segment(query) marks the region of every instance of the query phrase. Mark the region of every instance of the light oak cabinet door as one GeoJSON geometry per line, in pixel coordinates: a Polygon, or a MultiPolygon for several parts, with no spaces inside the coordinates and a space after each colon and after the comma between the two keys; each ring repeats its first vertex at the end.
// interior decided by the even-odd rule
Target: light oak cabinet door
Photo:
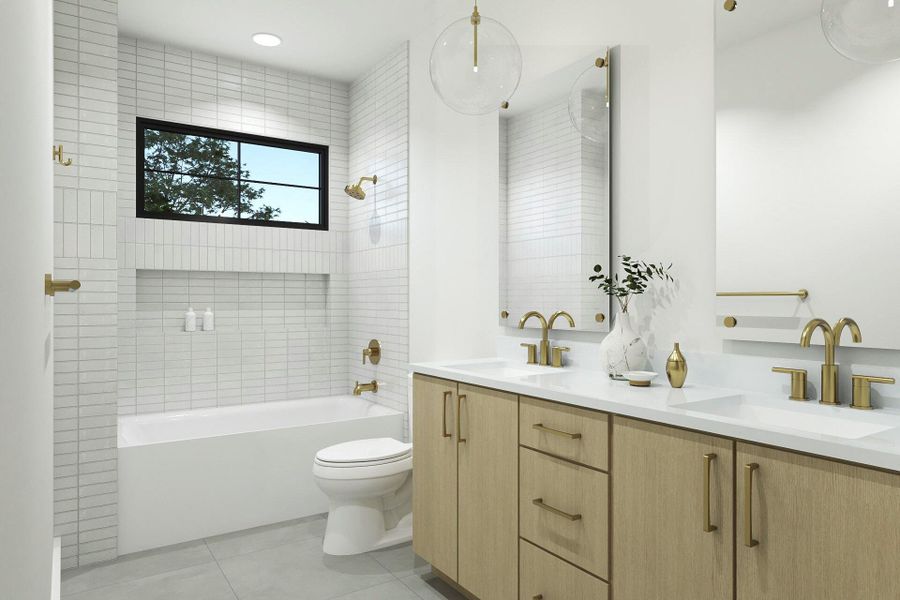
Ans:
{"type": "Polygon", "coordinates": [[[743,443],[737,443],[737,600],[779,599],[796,600],[900,599],[900,577],[896,574],[900,560],[900,475],[743,443]],[[745,502],[747,465],[757,465],[750,477],[750,503],[745,502]],[[747,529],[743,521],[749,508],[752,527],[747,529]]]}
{"type": "MultiPolygon", "coordinates": [[[[623,418],[616,415],[613,419],[612,442],[612,583],[615,600],[685,599],[698,600],[720,600],[733,597],[733,440],[623,418]],[[707,531],[706,508],[707,498],[709,505],[709,522],[716,530],[707,531]],[[706,462],[709,462],[709,491],[706,487],[706,462]]],[[[775,600],[775,596],[751,596],[753,600],[775,600]]]]}
{"type": "Polygon", "coordinates": [[[415,552],[438,570],[452,578],[457,578],[457,536],[458,488],[457,437],[455,415],[458,383],[415,374],[413,384],[413,546],[415,552]]]}
{"type": "Polygon", "coordinates": [[[459,558],[458,583],[481,600],[516,600],[518,585],[517,549],[518,545],[517,505],[518,399],[516,395],[468,385],[459,384],[460,429],[457,433],[459,469],[459,558]]]}

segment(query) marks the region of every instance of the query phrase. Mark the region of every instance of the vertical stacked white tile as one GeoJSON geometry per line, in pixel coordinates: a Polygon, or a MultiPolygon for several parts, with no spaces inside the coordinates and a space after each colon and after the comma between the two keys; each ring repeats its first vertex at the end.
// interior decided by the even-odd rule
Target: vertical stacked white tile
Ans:
{"type": "Polygon", "coordinates": [[[117,281],[116,226],[117,158],[117,0],[54,0],[54,59],[55,143],[62,143],[72,166],[55,166],[55,277],[79,279],[83,285],[77,293],[55,296],[55,440],[56,488],[55,511],[56,533],[63,538],[63,567],[71,567],[116,557],[116,477],[117,281]]]}
{"type": "Polygon", "coordinates": [[[498,195],[499,213],[498,221],[499,227],[499,263],[500,283],[499,304],[500,310],[505,310],[510,313],[506,325],[514,325],[514,319],[518,319],[520,315],[513,314],[509,309],[508,286],[508,219],[509,197],[508,154],[509,118],[501,114],[499,121],[499,191],[498,195]]]}
{"type": "Polygon", "coordinates": [[[151,412],[346,393],[348,374],[348,295],[345,257],[348,199],[343,192],[348,166],[349,85],[146,41],[122,38],[119,43],[119,131],[120,323],[121,358],[119,375],[120,413],[151,412]],[[137,116],[329,145],[329,232],[318,231],[135,218],[135,121],[137,116]],[[221,314],[215,332],[182,333],[178,321],[189,304],[202,311],[208,305],[221,314]]]}
{"type": "MultiPolygon", "coordinates": [[[[583,90],[580,104],[576,109],[580,112],[585,123],[585,128],[600,133],[599,141],[581,137],[581,223],[580,274],[584,279],[592,272],[594,265],[600,263],[607,272],[611,268],[610,253],[610,180],[609,109],[604,98],[592,91],[583,90]],[[586,101],[595,107],[606,107],[599,110],[583,110],[586,101]]],[[[609,298],[601,294],[594,284],[588,284],[582,278],[581,295],[581,309],[584,317],[589,319],[599,311],[609,318],[609,298]]],[[[594,325],[590,321],[581,326],[594,325]]]]}
{"type": "Polygon", "coordinates": [[[546,314],[561,309],[571,312],[581,328],[593,325],[593,316],[601,307],[587,279],[589,272],[588,263],[605,262],[608,251],[608,163],[600,164],[605,158],[609,148],[583,138],[570,121],[567,102],[564,98],[507,119],[506,212],[505,253],[506,307],[516,317],[534,308],[546,314]]]}
{"type": "Polygon", "coordinates": [[[381,385],[378,393],[370,396],[372,400],[404,412],[407,408],[408,333],[408,44],[404,43],[350,86],[350,151],[349,180],[378,174],[378,185],[366,187],[366,200],[350,200],[347,256],[348,264],[350,307],[350,382],[377,379],[381,385]],[[380,365],[362,365],[362,350],[372,338],[381,340],[383,350],[380,365]]]}

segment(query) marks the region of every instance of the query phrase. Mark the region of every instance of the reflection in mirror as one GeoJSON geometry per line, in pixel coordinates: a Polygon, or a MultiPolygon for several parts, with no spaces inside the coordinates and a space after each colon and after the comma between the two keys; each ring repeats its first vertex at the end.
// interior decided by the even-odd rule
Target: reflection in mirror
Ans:
{"type": "MultiPolygon", "coordinates": [[[[601,294],[587,279],[596,263],[609,264],[610,248],[609,105],[607,68],[595,65],[598,58],[605,58],[606,50],[599,50],[579,60],[562,65],[542,78],[523,83],[509,109],[500,113],[500,204],[501,324],[514,328],[525,311],[537,310],[547,316],[558,310],[570,312],[579,330],[607,331],[609,321],[597,322],[596,314],[609,315],[609,298],[601,294]],[[576,122],[591,138],[585,137],[576,127],[576,122]],[[502,319],[502,311],[508,311],[508,318],[502,319]]],[[[537,321],[533,320],[526,326],[538,327],[537,321]]]]}
{"type": "Polygon", "coordinates": [[[885,317],[894,311],[900,285],[890,266],[879,273],[876,266],[897,257],[896,225],[900,220],[900,173],[895,162],[900,153],[900,113],[895,109],[900,92],[900,63],[869,65],[852,61],[833,51],[821,29],[819,0],[753,0],[731,14],[717,7],[716,99],[717,157],[717,287],[720,292],[742,290],[758,292],[808,289],[808,299],[795,296],[725,297],[716,299],[718,320],[723,337],[734,339],[799,343],[801,329],[811,317],[820,317],[832,323],[845,316],[855,318],[862,330],[864,347],[900,348],[900,323],[885,317]],[[735,317],[738,326],[727,328],[723,324],[726,314],[735,317]]]}

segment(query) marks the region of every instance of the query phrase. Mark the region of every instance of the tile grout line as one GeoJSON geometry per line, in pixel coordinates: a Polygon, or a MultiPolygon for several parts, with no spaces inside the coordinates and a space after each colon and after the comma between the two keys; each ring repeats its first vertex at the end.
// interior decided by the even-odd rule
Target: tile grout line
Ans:
{"type": "Polygon", "coordinates": [[[227,575],[222,568],[217,558],[209,546],[207,538],[203,538],[203,543],[216,565],[228,585],[235,600],[240,600],[240,599],[231,582],[227,575]]]}

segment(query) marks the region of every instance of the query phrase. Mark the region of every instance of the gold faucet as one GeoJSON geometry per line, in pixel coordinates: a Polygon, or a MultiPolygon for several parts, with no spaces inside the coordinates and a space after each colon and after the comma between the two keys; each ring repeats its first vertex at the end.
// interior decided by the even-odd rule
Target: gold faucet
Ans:
{"type": "Polygon", "coordinates": [[[856,322],[852,319],[845,317],[838,321],[833,329],[825,320],[819,318],[813,319],[807,323],[803,330],[800,343],[801,347],[809,347],[812,335],[817,328],[822,330],[825,343],[825,361],[821,368],[821,398],[820,403],[830,405],[840,405],[838,394],[839,368],[835,361],[835,348],[840,345],[840,340],[845,327],[849,327],[854,343],[862,343],[862,338],[860,330],[856,322]]]}
{"type": "Polygon", "coordinates": [[[378,382],[375,380],[370,381],[372,382],[360,384],[357,380],[353,391],[353,395],[360,396],[363,392],[367,392],[378,393],[378,382]]]}
{"type": "Polygon", "coordinates": [[[548,324],[544,316],[538,311],[532,310],[524,314],[521,318],[518,324],[518,329],[524,329],[525,324],[530,318],[535,317],[539,319],[542,331],[542,338],[540,344],[539,360],[540,364],[545,366],[549,365],[549,357],[550,353],[549,349],[548,324]]]}
{"type": "MultiPolygon", "coordinates": [[[[548,321],[539,311],[530,311],[524,314],[518,324],[518,329],[524,329],[525,324],[530,318],[534,317],[538,318],[541,324],[542,332],[542,338],[540,343],[539,362],[540,365],[547,366],[551,364],[551,353],[549,339],[549,332],[553,327],[557,318],[564,317],[569,323],[570,327],[575,328],[575,322],[571,315],[565,311],[561,310],[553,313],[548,321]]],[[[553,366],[562,366],[562,361],[561,357],[563,351],[568,351],[568,348],[558,348],[557,356],[560,358],[555,361],[553,366]]]]}

